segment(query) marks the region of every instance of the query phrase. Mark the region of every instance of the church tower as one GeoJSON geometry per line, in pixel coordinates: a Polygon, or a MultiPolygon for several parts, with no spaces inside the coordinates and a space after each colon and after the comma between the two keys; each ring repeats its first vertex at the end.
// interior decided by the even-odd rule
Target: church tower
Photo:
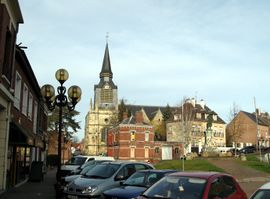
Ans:
{"type": "Polygon", "coordinates": [[[102,68],[100,74],[100,79],[99,83],[94,86],[94,104],[92,104],[92,98],[90,101],[90,109],[86,116],[85,121],[85,131],[84,148],[84,152],[89,155],[97,155],[106,154],[107,150],[107,129],[110,128],[117,117],[118,111],[118,94],[117,87],[114,83],[112,79],[113,79],[113,74],[111,68],[110,58],[109,53],[108,43],[106,43],[105,52],[103,60],[102,68]]]}

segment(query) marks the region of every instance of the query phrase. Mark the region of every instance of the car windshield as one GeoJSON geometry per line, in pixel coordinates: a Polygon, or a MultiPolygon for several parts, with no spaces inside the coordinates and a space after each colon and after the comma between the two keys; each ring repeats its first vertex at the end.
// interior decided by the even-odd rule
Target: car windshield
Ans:
{"type": "Polygon", "coordinates": [[[249,199],[269,199],[270,197],[270,190],[259,190],[249,199]]]}
{"type": "Polygon", "coordinates": [[[70,165],[80,165],[84,164],[87,158],[85,157],[73,157],[65,164],[70,165]]]}
{"type": "Polygon", "coordinates": [[[94,165],[97,163],[95,161],[90,159],[90,160],[82,165],[81,164],[81,169],[83,169],[88,166],[90,165],[94,165]]]}
{"type": "Polygon", "coordinates": [[[96,164],[93,164],[89,165],[83,168],[83,169],[80,173],[80,175],[84,175],[89,171],[96,166],[96,164]]]}
{"type": "Polygon", "coordinates": [[[120,165],[116,164],[101,164],[97,165],[92,169],[88,171],[85,175],[86,177],[93,178],[108,178],[110,177],[119,169],[120,165]]]}
{"type": "Polygon", "coordinates": [[[143,195],[147,198],[187,198],[198,199],[202,198],[203,192],[206,182],[206,180],[204,179],[192,177],[167,176],[166,176],[149,188],[143,195]]]}
{"type": "Polygon", "coordinates": [[[127,179],[123,185],[126,186],[136,186],[149,187],[163,177],[163,175],[159,173],[149,172],[137,172],[135,173],[127,179]]]}

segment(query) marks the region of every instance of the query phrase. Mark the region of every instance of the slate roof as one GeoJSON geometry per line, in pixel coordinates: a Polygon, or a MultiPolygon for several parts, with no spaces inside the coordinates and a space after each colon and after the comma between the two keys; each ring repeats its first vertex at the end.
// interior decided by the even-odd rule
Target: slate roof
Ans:
{"type": "MultiPolygon", "coordinates": [[[[132,115],[131,117],[125,119],[121,122],[119,123],[122,124],[138,124],[136,121],[135,116],[132,115]]],[[[143,122],[139,124],[143,125],[150,125],[150,124],[143,122]]]]}
{"type": "MultiPolygon", "coordinates": [[[[131,112],[132,115],[135,115],[136,112],[139,111],[143,108],[146,114],[151,121],[155,116],[159,108],[162,113],[165,111],[166,107],[167,106],[155,106],[137,105],[126,105],[127,109],[131,112]]],[[[204,109],[198,104],[196,104],[195,107],[196,112],[205,113],[209,114],[210,113],[217,115],[217,121],[215,121],[213,122],[218,123],[225,124],[225,121],[220,118],[216,112],[212,111],[209,107],[205,106],[204,105],[204,109]]],[[[179,112],[180,111],[181,113],[181,107],[171,107],[173,113],[179,112]]],[[[206,119],[194,119],[197,121],[206,121],[206,119]]]]}
{"type": "Polygon", "coordinates": [[[163,113],[165,109],[165,105],[164,107],[162,106],[154,106],[138,105],[126,105],[127,109],[131,112],[132,116],[133,114],[134,116],[137,111],[141,111],[141,109],[145,109],[144,110],[148,118],[151,120],[154,118],[159,109],[160,109],[162,113],[163,113]]]}
{"type": "Polygon", "coordinates": [[[100,78],[104,77],[108,77],[112,78],[113,76],[112,70],[111,69],[110,58],[109,54],[108,43],[106,43],[105,53],[104,56],[103,60],[102,69],[100,73],[100,78]]]}
{"type": "MultiPolygon", "coordinates": [[[[264,126],[269,126],[270,124],[270,118],[262,117],[263,116],[258,116],[258,124],[264,126]]],[[[247,116],[253,121],[256,123],[256,117],[255,113],[251,113],[244,111],[239,111],[245,114],[247,116]]]]}

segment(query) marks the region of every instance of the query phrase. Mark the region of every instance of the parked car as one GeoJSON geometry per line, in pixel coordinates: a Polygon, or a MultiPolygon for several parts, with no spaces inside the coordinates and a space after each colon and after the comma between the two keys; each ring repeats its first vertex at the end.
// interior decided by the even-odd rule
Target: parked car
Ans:
{"type": "Polygon", "coordinates": [[[251,195],[250,199],[269,199],[270,197],[270,182],[268,182],[266,183],[260,187],[251,195]]]}
{"type": "Polygon", "coordinates": [[[77,169],[81,166],[89,161],[94,160],[114,160],[114,158],[113,157],[101,156],[88,156],[78,155],[73,157],[67,162],[63,165],[61,167],[60,173],[60,177],[63,177],[71,174],[71,172],[77,169]]]}
{"type": "Polygon", "coordinates": [[[228,150],[229,153],[230,151],[232,155],[239,155],[240,153],[238,149],[236,148],[232,148],[228,150]]]}
{"type": "Polygon", "coordinates": [[[256,147],[254,146],[248,146],[241,148],[239,151],[239,153],[245,153],[243,154],[252,153],[256,152],[256,147]]]}
{"type": "Polygon", "coordinates": [[[135,172],[139,170],[154,169],[154,167],[150,164],[142,162],[120,162],[117,161],[113,162],[107,162],[97,165],[83,176],[77,178],[66,186],[64,189],[64,195],[68,198],[73,198],[96,197],[100,197],[104,191],[112,188],[119,187],[124,180],[125,180],[135,172]]]}
{"type": "Polygon", "coordinates": [[[247,199],[247,196],[240,186],[232,176],[224,173],[214,172],[178,172],[176,173],[168,174],[144,192],[138,199],[155,198],[170,198],[199,199],[214,199],[218,198],[237,199],[247,199]]]}
{"type": "Polygon", "coordinates": [[[67,176],[61,178],[61,189],[63,190],[66,185],[71,182],[77,178],[82,176],[84,175],[93,168],[97,165],[100,164],[104,162],[110,162],[110,160],[92,160],[94,161],[90,161],[85,164],[84,165],[84,166],[80,173],[78,174],[71,175],[67,176]]]}
{"type": "Polygon", "coordinates": [[[86,167],[90,165],[96,164],[95,163],[95,161],[98,161],[99,163],[101,162],[114,161],[114,158],[113,157],[101,156],[98,156],[94,157],[94,159],[89,160],[82,165],[77,168],[76,169],[71,171],[69,175],[73,175],[80,174],[81,171],[86,167]]]}
{"type": "Polygon", "coordinates": [[[177,170],[142,170],[136,172],[132,175],[123,183],[121,187],[111,189],[104,192],[103,193],[103,198],[110,199],[116,198],[127,199],[135,198],[138,196],[148,188],[167,174],[175,172],[177,172],[177,170]]]}

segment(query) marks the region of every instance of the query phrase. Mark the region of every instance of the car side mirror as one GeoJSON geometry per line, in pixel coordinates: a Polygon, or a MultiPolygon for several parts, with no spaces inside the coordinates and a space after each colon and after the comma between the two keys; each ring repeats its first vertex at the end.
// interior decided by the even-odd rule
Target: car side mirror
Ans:
{"type": "Polygon", "coordinates": [[[124,180],[124,176],[122,175],[117,175],[115,178],[116,181],[124,180]]]}

